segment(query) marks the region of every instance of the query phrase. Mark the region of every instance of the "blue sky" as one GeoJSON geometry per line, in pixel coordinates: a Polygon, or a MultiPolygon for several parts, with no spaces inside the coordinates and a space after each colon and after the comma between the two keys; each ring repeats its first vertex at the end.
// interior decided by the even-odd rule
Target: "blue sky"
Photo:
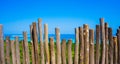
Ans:
{"type": "Polygon", "coordinates": [[[60,32],[63,34],[74,34],[74,28],[77,27],[81,26],[84,24],[89,24],[90,28],[92,28],[94,29],[96,24],[99,24],[99,18],[104,17],[106,22],[108,22],[110,27],[112,27],[115,34],[117,27],[120,26],[120,1],[118,0],[18,0],[0,0],[0,24],[3,24],[4,28],[4,34],[22,34],[23,31],[27,31],[29,34],[29,25],[33,23],[31,22],[37,22],[38,17],[39,18],[42,18],[42,24],[47,23],[49,27],[49,31],[50,35],[52,32],[54,35],[55,31],[55,27],[56,27],[60,28],[60,32]]]}

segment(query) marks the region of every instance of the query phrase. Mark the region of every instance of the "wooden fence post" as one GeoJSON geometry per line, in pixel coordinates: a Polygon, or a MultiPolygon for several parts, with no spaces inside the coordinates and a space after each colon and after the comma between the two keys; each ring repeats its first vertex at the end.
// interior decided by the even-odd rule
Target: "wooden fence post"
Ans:
{"type": "Polygon", "coordinates": [[[44,59],[44,47],[43,42],[42,29],[42,21],[39,17],[38,22],[38,28],[40,39],[40,54],[41,62],[40,60],[41,64],[45,64],[44,59]]]}
{"type": "Polygon", "coordinates": [[[67,47],[68,51],[68,64],[73,64],[72,60],[73,62],[72,57],[72,40],[68,40],[68,49],[67,47]]]}
{"type": "Polygon", "coordinates": [[[5,64],[4,51],[4,45],[3,34],[3,30],[2,32],[3,28],[1,24],[0,25],[0,62],[1,64],[5,64]]]}
{"type": "Polygon", "coordinates": [[[10,64],[10,37],[8,35],[6,38],[6,63],[9,64],[10,64]]]}
{"type": "Polygon", "coordinates": [[[12,56],[11,54],[12,58],[12,64],[16,64],[16,56],[15,51],[14,40],[11,40],[10,45],[11,43],[11,50],[12,56]]]}
{"type": "Polygon", "coordinates": [[[27,32],[23,32],[24,39],[23,43],[24,47],[25,59],[25,64],[30,64],[29,58],[29,54],[28,41],[27,36],[27,32]]]}
{"type": "Polygon", "coordinates": [[[89,46],[90,50],[89,54],[90,60],[89,64],[94,64],[94,31],[95,30],[91,29],[89,31],[89,43],[90,41],[89,46]]]}
{"type": "Polygon", "coordinates": [[[55,60],[55,56],[54,45],[54,40],[51,36],[50,41],[50,64],[56,64],[55,60]]]}
{"type": "Polygon", "coordinates": [[[21,63],[25,64],[25,53],[23,40],[22,41],[22,48],[23,60],[22,58],[23,62],[21,63]]]}
{"type": "Polygon", "coordinates": [[[34,21],[32,25],[33,25],[33,30],[32,34],[34,35],[32,35],[33,39],[32,37],[33,41],[34,53],[35,57],[34,55],[35,59],[35,64],[40,64],[39,56],[38,47],[38,41],[37,30],[36,23],[34,21]]]}
{"type": "Polygon", "coordinates": [[[102,53],[101,60],[101,64],[105,64],[105,33],[104,22],[104,18],[101,18],[100,21],[101,34],[101,38],[102,48],[102,53]]]}
{"type": "Polygon", "coordinates": [[[117,32],[117,36],[118,48],[118,64],[120,64],[120,29],[118,29],[117,32]]]}
{"type": "Polygon", "coordinates": [[[64,38],[62,41],[61,51],[62,53],[62,64],[66,64],[66,40],[64,38]]]}
{"type": "Polygon", "coordinates": [[[84,58],[84,64],[89,64],[89,28],[87,24],[85,24],[83,25],[84,31],[84,55],[85,53],[84,58]]]}
{"type": "Polygon", "coordinates": [[[15,37],[16,48],[15,46],[16,50],[16,64],[20,64],[20,53],[19,44],[18,37],[15,37]]]}
{"type": "Polygon", "coordinates": [[[117,64],[119,63],[117,63],[118,57],[118,49],[117,45],[118,47],[117,41],[117,37],[113,37],[114,50],[114,62],[112,63],[117,64]]]}
{"type": "Polygon", "coordinates": [[[79,60],[79,64],[84,64],[84,41],[83,32],[83,28],[81,27],[79,27],[79,37],[80,45],[79,50],[80,48],[79,57],[80,57],[79,60]]]}
{"type": "Polygon", "coordinates": [[[31,44],[32,50],[31,48],[32,52],[32,64],[35,64],[35,56],[34,51],[33,38],[33,25],[30,25],[30,32],[31,44]]]}
{"type": "Polygon", "coordinates": [[[61,52],[60,39],[60,32],[59,28],[55,28],[56,38],[56,48],[57,46],[56,51],[57,57],[56,61],[57,60],[56,64],[61,64],[61,52]]]}
{"type": "Polygon", "coordinates": [[[96,47],[95,60],[95,64],[99,64],[99,63],[100,59],[99,61],[100,57],[100,26],[98,25],[96,25],[96,47]]]}
{"type": "Polygon", "coordinates": [[[46,24],[44,24],[44,42],[45,46],[44,44],[45,48],[45,52],[46,56],[45,54],[46,58],[46,64],[50,64],[50,57],[49,52],[48,39],[48,25],[46,24]]]}
{"type": "Polygon", "coordinates": [[[79,51],[78,53],[79,49],[79,29],[77,27],[75,30],[75,51],[74,60],[74,64],[78,64],[78,57],[79,51]]]}
{"type": "Polygon", "coordinates": [[[108,64],[108,25],[109,24],[105,23],[105,44],[106,48],[105,57],[106,55],[105,60],[105,64],[108,64]]]}
{"type": "Polygon", "coordinates": [[[109,39],[109,45],[110,43],[109,48],[109,58],[110,64],[113,64],[113,39],[112,32],[112,28],[108,28],[109,37],[108,35],[109,39]]]}

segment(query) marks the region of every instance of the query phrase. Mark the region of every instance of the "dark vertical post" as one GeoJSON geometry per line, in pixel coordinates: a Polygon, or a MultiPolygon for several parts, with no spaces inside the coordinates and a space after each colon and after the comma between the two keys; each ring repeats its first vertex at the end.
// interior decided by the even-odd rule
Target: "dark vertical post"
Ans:
{"type": "Polygon", "coordinates": [[[101,18],[100,21],[101,33],[101,37],[102,49],[102,50],[101,63],[101,64],[105,64],[105,33],[104,22],[104,18],[101,18]]]}
{"type": "Polygon", "coordinates": [[[89,39],[90,45],[89,46],[90,50],[89,54],[90,60],[89,64],[94,64],[94,31],[95,30],[91,29],[89,31],[89,39]]]}
{"type": "Polygon", "coordinates": [[[3,30],[2,32],[3,28],[1,24],[0,25],[0,62],[1,64],[5,64],[4,53],[4,45],[3,34],[3,30]]]}
{"type": "Polygon", "coordinates": [[[79,60],[79,64],[84,64],[84,41],[83,32],[83,28],[81,27],[79,27],[79,39],[80,43],[79,50],[80,48],[80,53],[79,58],[80,56],[79,60]]]}
{"type": "Polygon", "coordinates": [[[105,57],[106,55],[105,60],[105,64],[108,64],[108,25],[109,24],[105,23],[105,44],[106,48],[105,57]]]}
{"type": "Polygon", "coordinates": [[[112,32],[112,28],[108,28],[109,33],[108,31],[109,35],[108,38],[109,36],[109,45],[110,43],[109,48],[109,58],[110,64],[113,64],[113,39],[112,32]]]}
{"type": "Polygon", "coordinates": [[[118,64],[120,64],[120,29],[118,29],[117,32],[117,36],[118,48],[118,64]]]}
{"type": "Polygon", "coordinates": [[[118,52],[117,41],[117,37],[113,37],[114,50],[114,62],[112,63],[117,64],[119,63],[117,63],[118,57],[118,52]]]}
{"type": "Polygon", "coordinates": [[[96,25],[96,47],[95,60],[95,64],[99,64],[100,58],[100,26],[98,25],[96,25]]]}
{"type": "Polygon", "coordinates": [[[45,64],[44,59],[44,47],[43,42],[42,29],[42,21],[39,17],[38,22],[38,27],[40,39],[40,54],[41,62],[40,60],[41,64],[45,64]]]}
{"type": "Polygon", "coordinates": [[[55,60],[55,56],[54,45],[54,40],[51,36],[50,41],[50,63],[52,64],[56,64],[55,60]]]}
{"type": "Polygon", "coordinates": [[[39,58],[38,47],[38,42],[37,29],[35,21],[33,24],[33,33],[32,31],[33,37],[33,41],[34,53],[35,57],[34,55],[35,59],[35,64],[40,64],[39,58]]]}
{"type": "Polygon", "coordinates": [[[45,54],[46,58],[46,64],[50,64],[50,57],[49,53],[48,40],[48,25],[46,24],[44,24],[44,40],[45,48],[45,52],[46,56],[45,54]]]}
{"type": "Polygon", "coordinates": [[[72,40],[68,40],[68,64],[73,64],[73,63],[72,60],[73,62],[72,57],[72,40]]]}
{"type": "Polygon", "coordinates": [[[64,38],[62,41],[61,52],[62,50],[62,64],[66,64],[66,40],[64,38]]]}
{"type": "Polygon", "coordinates": [[[19,64],[20,64],[20,53],[19,44],[18,37],[15,37],[16,49],[16,63],[19,64]]]}
{"type": "Polygon", "coordinates": [[[85,24],[83,25],[84,31],[84,55],[85,53],[84,58],[84,64],[89,64],[89,28],[87,24],[85,24]]]}
{"type": "Polygon", "coordinates": [[[75,51],[74,60],[74,64],[78,64],[78,57],[79,45],[79,29],[77,27],[75,30],[75,51]]]}
{"type": "Polygon", "coordinates": [[[25,64],[30,64],[29,58],[29,54],[28,41],[27,36],[27,32],[23,32],[24,39],[23,43],[24,47],[25,59],[25,64]]]}
{"type": "Polygon", "coordinates": [[[57,62],[56,64],[61,64],[61,52],[60,39],[60,32],[59,28],[55,28],[56,38],[56,47],[58,48],[56,48],[57,60],[56,58],[57,62]]]}
{"type": "Polygon", "coordinates": [[[10,37],[8,35],[6,38],[6,63],[9,64],[10,64],[10,37]]]}

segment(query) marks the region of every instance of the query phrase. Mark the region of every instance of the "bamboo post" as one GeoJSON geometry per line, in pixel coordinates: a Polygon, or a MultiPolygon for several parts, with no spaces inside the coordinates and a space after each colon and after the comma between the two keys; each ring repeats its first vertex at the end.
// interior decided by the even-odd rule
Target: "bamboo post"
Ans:
{"type": "Polygon", "coordinates": [[[81,27],[79,27],[79,36],[80,46],[79,50],[80,48],[80,52],[78,53],[80,53],[79,58],[80,56],[79,63],[80,64],[84,64],[84,41],[83,32],[83,28],[81,27]]]}
{"type": "Polygon", "coordinates": [[[56,51],[57,57],[56,61],[57,60],[56,64],[61,64],[61,52],[60,39],[60,32],[59,28],[55,28],[56,38],[56,48],[57,46],[56,51]]]}
{"type": "Polygon", "coordinates": [[[84,58],[84,64],[89,64],[89,28],[87,24],[85,24],[83,25],[84,31],[84,37],[83,35],[84,39],[84,55],[85,53],[84,58]]]}
{"type": "Polygon", "coordinates": [[[74,60],[74,64],[78,64],[78,56],[79,52],[78,54],[79,48],[79,29],[77,27],[75,30],[75,53],[74,57],[75,55],[74,60]]]}
{"type": "Polygon", "coordinates": [[[33,43],[34,53],[35,57],[34,55],[35,59],[35,64],[40,64],[39,58],[38,45],[38,41],[37,30],[36,23],[34,21],[32,25],[33,25],[33,30],[32,35],[33,33],[32,38],[33,36],[32,40],[33,38],[33,43]]]}
{"type": "Polygon", "coordinates": [[[15,52],[14,41],[12,39],[10,43],[11,44],[11,48],[12,58],[12,64],[16,64],[16,56],[15,52]]]}
{"type": "Polygon", "coordinates": [[[44,40],[45,48],[46,60],[46,64],[50,64],[50,57],[49,52],[48,39],[48,25],[46,24],[44,24],[44,40]]]}
{"type": "Polygon", "coordinates": [[[3,34],[3,30],[2,32],[3,28],[1,24],[0,25],[0,62],[1,64],[5,64],[4,53],[4,45],[3,34]]]}
{"type": "Polygon", "coordinates": [[[100,21],[101,33],[101,37],[102,49],[102,50],[101,63],[101,64],[105,64],[105,33],[104,22],[104,18],[101,18],[100,21]]]}
{"type": "Polygon", "coordinates": [[[16,50],[16,64],[20,64],[20,53],[19,44],[18,37],[15,37],[16,47],[15,46],[16,50]]]}
{"type": "Polygon", "coordinates": [[[43,43],[42,30],[42,21],[39,17],[38,22],[38,27],[40,39],[40,54],[41,62],[40,60],[41,64],[45,64],[44,59],[44,47],[43,43]]]}
{"type": "Polygon", "coordinates": [[[68,64],[73,64],[72,59],[72,40],[68,40],[68,49],[67,47],[68,51],[68,64]]]}
{"type": "Polygon", "coordinates": [[[89,31],[89,43],[90,41],[89,46],[90,50],[89,54],[90,60],[89,64],[94,64],[94,31],[95,30],[91,29],[89,31]]]}
{"type": "Polygon", "coordinates": [[[61,51],[62,53],[62,64],[66,64],[66,40],[64,38],[62,41],[61,51]]]}
{"type": "Polygon", "coordinates": [[[9,64],[10,64],[10,37],[8,35],[6,38],[6,63],[9,64]]]}
{"type": "Polygon", "coordinates": [[[118,64],[120,64],[120,29],[118,29],[117,32],[117,36],[118,48],[118,64]]]}
{"type": "Polygon", "coordinates": [[[30,32],[31,44],[32,50],[31,48],[32,52],[32,64],[35,64],[35,56],[34,51],[33,38],[33,25],[30,25],[30,32]]]}
{"type": "Polygon", "coordinates": [[[99,64],[100,54],[100,26],[98,25],[96,25],[96,49],[95,60],[95,64],[99,64]]]}
{"type": "Polygon", "coordinates": [[[27,32],[23,32],[24,39],[23,43],[24,47],[25,59],[25,64],[30,64],[29,58],[29,54],[28,41],[27,36],[27,32]]]}
{"type": "Polygon", "coordinates": [[[109,35],[108,38],[109,36],[109,41],[110,45],[109,46],[109,58],[110,64],[113,64],[113,39],[112,32],[112,28],[108,28],[109,35]]]}
{"type": "Polygon", "coordinates": [[[54,45],[54,40],[51,36],[50,41],[50,64],[56,64],[55,60],[55,56],[54,45]]]}
{"type": "Polygon", "coordinates": [[[106,55],[105,60],[105,64],[108,64],[108,25],[109,24],[105,23],[105,44],[106,48],[105,57],[106,55]]]}
{"type": "Polygon", "coordinates": [[[112,63],[117,64],[119,63],[117,63],[118,57],[118,52],[117,41],[117,37],[113,37],[114,50],[114,62],[112,63]]]}

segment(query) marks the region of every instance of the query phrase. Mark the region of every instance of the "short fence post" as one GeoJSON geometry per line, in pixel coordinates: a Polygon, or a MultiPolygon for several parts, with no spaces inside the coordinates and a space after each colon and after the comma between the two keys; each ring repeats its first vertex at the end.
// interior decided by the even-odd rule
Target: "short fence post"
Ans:
{"type": "Polygon", "coordinates": [[[85,53],[84,58],[84,64],[89,64],[89,28],[87,24],[85,24],[83,25],[84,31],[84,55],[85,53]]]}
{"type": "Polygon", "coordinates": [[[84,41],[83,32],[83,28],[81,27],[79,27],[79,38],[80,44],[79,48],[80,46],[79,50],[80,48],[79,57],[80,57],[79,60],[79,64],[84,64],[84,41]]]}
{"type": "Polygon", "coordinates": [[[68,48],[67,47],[68,51],[68,64],[73,64],[72,60],[73,62],[72,57],[72,40],[68,40],[68,46],[67,44],[68,48]]]}
{"type": "Polygon", "coordinates": [[[57,49],[56,47],[56,52],[57,56],[56,54],[57,58],[56,56],[57,60],[56,58],[57,61],[56,64],[61,64],[61,51],[60,38],[60,30],[57,28],[55,28],[56,38],[56,45],[57,49]]]}
{"type": "Polygon", "coordinates": [[[64,38],[62,41],[61,51],[62,53],[62,64],[66,64],[66,40],[64,38]]]}
{"type": "Polygon", "coordinates": [[[54,45],[54,40],[51,36],[50,41],[50,64],[56,64],[55,60],[55,56],[54,45]]]}

